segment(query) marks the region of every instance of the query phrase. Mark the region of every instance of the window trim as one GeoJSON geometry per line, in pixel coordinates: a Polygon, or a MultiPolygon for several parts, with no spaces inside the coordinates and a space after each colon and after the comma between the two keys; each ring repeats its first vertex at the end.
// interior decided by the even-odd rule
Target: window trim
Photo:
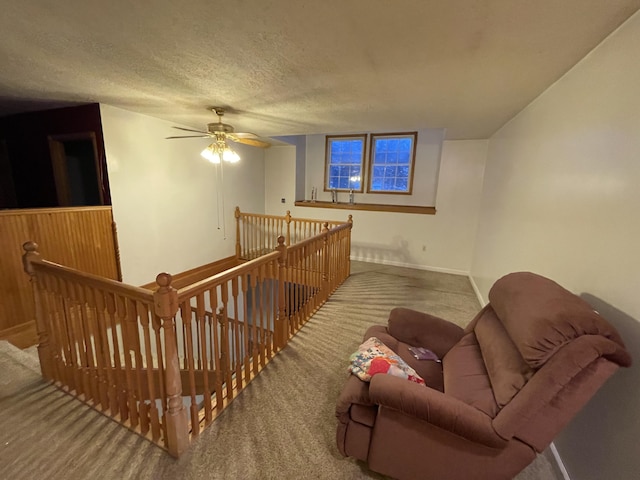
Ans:
{"type": "Polygon", "coordinates": [[[417,146],[417,131],[412,132],[385,133],[375,134],[370,134],[368,149],[369,150],[367,176],[367,188],[366,193],[373,194],[412,195],[413,189],[413,184],[415,165],[415,161],[417,146]],[[374,150],[375,140],[379,138],[398,138],[400,137],[412,137],[412,147],[409,176],[408,181],[408,191],[402,191],[372,190],[374,154],[374,150]]]}
{"type": "Polygon", "coordinates": [[[330,150],[329,148],[331,140],[340,139],[361,139],[363,143],[363,147],[360,165],[361,174],[360,189],[353,189],[354,193],[364,193],[365,175],[366,170],[365,166],[366,152],[368,143],[367,140],[368,134],[345,134],[343,135],[326,135],[325,140],[325,160],[324,183],[324,187],[323,191],[328,192],[334,190],[342,192],[346,192],[353,190],[348,188],[329,188],[328,184],[329,178],[329,172],[331,164],[330,161],[330,150]]]}

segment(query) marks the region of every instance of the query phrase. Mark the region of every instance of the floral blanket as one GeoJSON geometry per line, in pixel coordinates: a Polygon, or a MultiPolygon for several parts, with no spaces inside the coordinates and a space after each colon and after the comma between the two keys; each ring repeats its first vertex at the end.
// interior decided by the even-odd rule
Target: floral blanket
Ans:
{"type": "Polygon", "coordinates": [[[424,380],[401,358],[376,337],[371,337],[359,346],[358,350],[351,355],[349,371],[364,381],[370,381],[372,376],[379,373],[384,373],[403,378],[419,384],[425,384],[424,380]]]}

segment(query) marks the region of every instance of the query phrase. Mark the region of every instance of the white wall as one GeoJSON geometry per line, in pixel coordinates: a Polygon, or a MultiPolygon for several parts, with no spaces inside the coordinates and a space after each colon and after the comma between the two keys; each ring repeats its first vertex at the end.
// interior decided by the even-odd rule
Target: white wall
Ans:
{"type": "Polygon", "coordinates": [[[640,305],[638,298],[640,279],[640,14],[637,14],[490,139],[479,225],[471,275],[485,299],[492,282],[510,271],[530,270],[552,278],[587,299],[620,330],[635,359],[636,367],[619,371],[561,435],[556,444],[571,477],[576,480],[636,478],[640,469],[637,440],[640,435],[640,305]]]}
{"type": "Polygon", "coordinates": [[[235,254],[235,221],[233,213],[237,204],[245,212],[264,213],[264,150],[237,144],[232,146],[243,158],[238,164],[224,164],[224,203],[226,239],[222,228],[218,230],[218,205],[222,213],[222,202],[218,201],[215,177],[215,166],[202,159],[198,153],[210,142],[206,139],[165,140],[166,136],[177,135],[172,123],[106,105],[101,105],[101,114],[114,217],[117,224],[122,268],[124,281],[136,285],[148,283],[160,272],[177,273],[235,254]]]}
{"type": "MultiPolygon", "coordinates": [[[[272,147],[266,154],[266,182],[265,213],[281,215],[287,210],[291,210],[292,215],[304,218],[346,220],[349,214],[353,214],[354,224],[352,235],[352,259],[458,273],[465,273],[470,270],[481,192],[487,141],[444,141],[440,168],[436,215],[409,214],[298,207],[293,206],[295,178],[295,147],[272,147]],[[287,200],[286,204],[279,203],[282,196],[287,200]]],[[[324,157],[319,160],[324,165],[324,157]]]]}
{"type": "Polygon", "coordinates": [[[288,209],[293,213],[296,208],[294,205],[295,200],[296,182],[296,146],[275,146],[266,150],[265,155],[265,213],[272,215],[284,215],[288,209]],[[286,203],[281,203],[281,198],[285,198],[286,203]]]}

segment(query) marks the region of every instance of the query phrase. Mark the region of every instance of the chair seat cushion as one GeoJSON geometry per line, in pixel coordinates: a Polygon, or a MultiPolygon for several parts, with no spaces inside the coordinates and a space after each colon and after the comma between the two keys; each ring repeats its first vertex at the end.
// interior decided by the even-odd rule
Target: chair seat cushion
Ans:
{"type": "Polygon", "coordinates": [[[499,409],[494,397],[492,388],[482,355],[475,333],[471,332],[463,337],[461,341],[452,348],[443,359],[444,385],[444,393],[478,409],[494,419],[499,409]]]}

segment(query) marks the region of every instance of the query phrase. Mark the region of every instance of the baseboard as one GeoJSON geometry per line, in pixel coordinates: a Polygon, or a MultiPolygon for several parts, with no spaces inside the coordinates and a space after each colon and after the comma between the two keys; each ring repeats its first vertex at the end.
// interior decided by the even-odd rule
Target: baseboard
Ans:
{"type": "Polygon", "coordinates": [[[389,260],[383,260],[371,258],[350,256],[350,259],[354,261],[359,261],[371,263],[395,266],[435,272],[468,276],[470,272],[461,270],[429,266],[389,260]]]}
{"type": "Polygon", "coordinates": [[[550,450],[556,463],[556,467],[561,474],[564,480],[571,480],[569,475],[559,454],[556,448],[554,443],[552,442],[549,447],[549,451],[550,450]]]}
{"type": "Polygon", "coordinates": [[[468,273],[468,278],[479,302],[482,307],[483,307],[488,303],[483,297],[472,275],[468,273]]]}

